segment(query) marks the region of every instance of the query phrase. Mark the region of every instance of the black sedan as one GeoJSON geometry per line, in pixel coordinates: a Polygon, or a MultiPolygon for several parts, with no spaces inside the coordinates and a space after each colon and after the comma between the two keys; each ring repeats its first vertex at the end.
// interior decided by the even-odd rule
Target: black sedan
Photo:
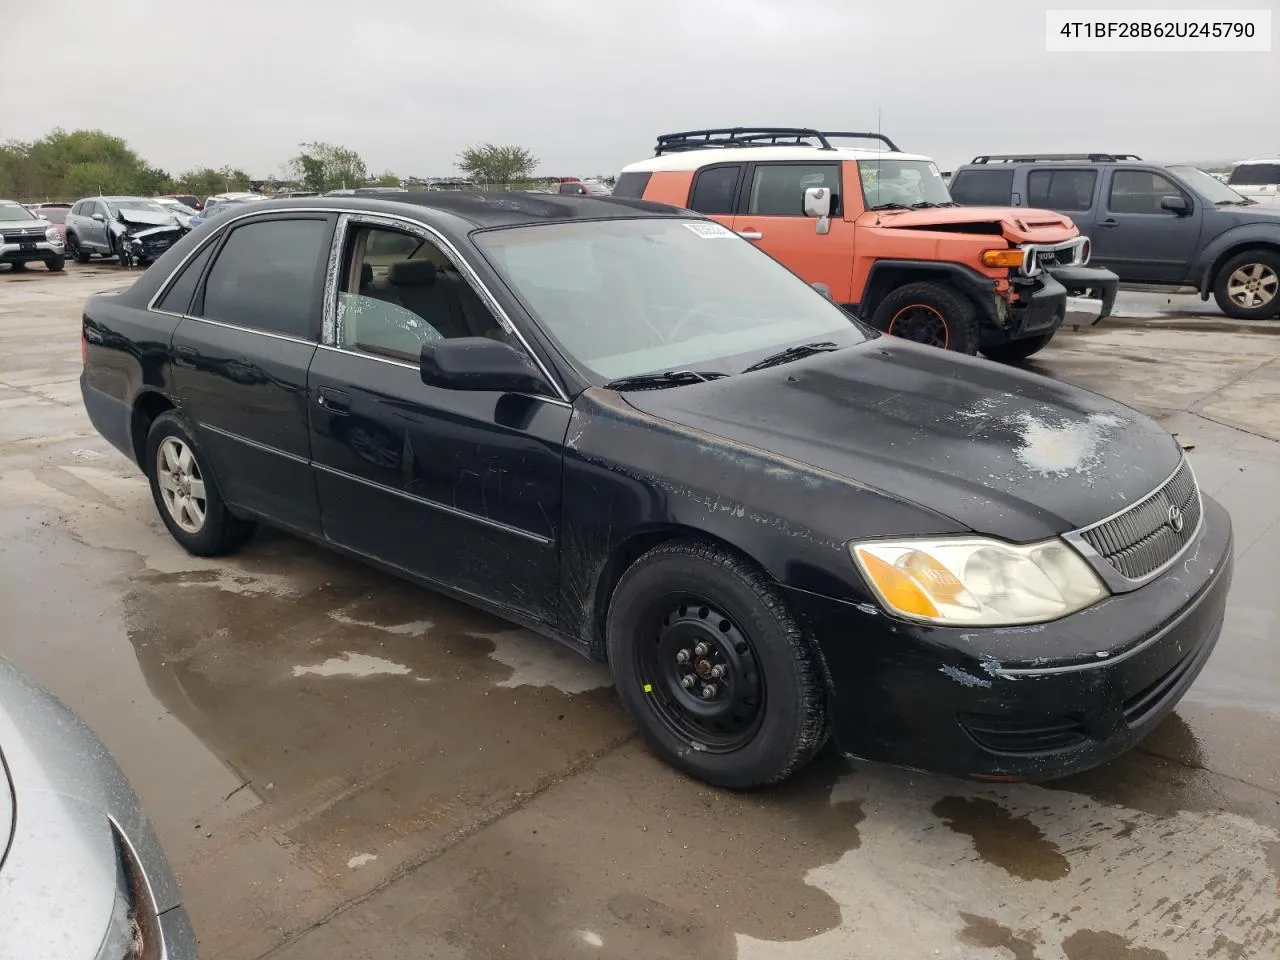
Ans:
{"type": "Polygon", "coordinates": [[[96,429],[146,471],[161,519],[186,550],[206,556],[235,550],[265,521],[483,607],[612,665],[620,696],[656,751],[676,767],[716,785],[744,788],[781,780],[811,757],[833,731],[842,753],[989,779],[1045,779],[1094,765],[1133,746],[1186,692],[1218,640],[1231,573],[1231,527],[1224,509],[1200,492],[1190,464],[1164,429],[1131,409],[1043,377],[882,336],[863,326],[754,246],[715,223],[667,206],[614,198],[428,193],[388,199],[327,197],[253,204],[185,237],[125,293],[92,297],[85,306],[83,399],[96,429]]]}

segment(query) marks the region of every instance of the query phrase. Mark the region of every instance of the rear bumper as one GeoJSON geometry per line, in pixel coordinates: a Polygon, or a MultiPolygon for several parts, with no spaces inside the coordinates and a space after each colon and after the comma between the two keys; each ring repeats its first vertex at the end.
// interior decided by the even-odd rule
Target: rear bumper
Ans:
{"type": "Polygon", "coordinates": [[[976,630],[923,627],[793,589],[787,597],[817,641],[829,674],[835,737],[842,754],[975,778],[1047,780],[1091,768],[1132,748],[1167,716],[1198,676],[1220,636],[1232,574],[1231,522],[1224,508],[1205,496],[1205,523],[1198,539],[1170,571],[1134,592],[1112,597],[1080,613],[1037,627],[976,630]],[[1083,652],[1068,660],[1060,657],[1067,648],[1083,652]]]}
{"type": "Polygon", "coordinates": [[[87,383],[87,374],[81,373],[80,382],[83,402],[90,421],[99,434],[132,461],[136,461],[132,443],[132,408],[127,404],[87,383]]]}

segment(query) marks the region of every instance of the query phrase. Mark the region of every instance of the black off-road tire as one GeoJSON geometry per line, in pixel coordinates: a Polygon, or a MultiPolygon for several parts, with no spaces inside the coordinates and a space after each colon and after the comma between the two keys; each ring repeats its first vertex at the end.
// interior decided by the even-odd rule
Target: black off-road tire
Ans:
{"type": "Polygon", "coordinates": [[[83,249],[78,237],[73,233],[67,234],[67,246],[68,252],[78,264],[85,264],[90,263],[91,253],[83,249]]]}
{"type": "Polygon", "coordinates": [[[1045,334],[1011,341],[1001,344],[988,346],[980,348],[983,355],[993,361],[1004,363],[1021,363],[1044,348],[1052,339],[1056,330],[1045,334]]]}
{"type": "Polygon", "coordinates": [[[976,307],[969,298],[952,287],[935,281],[917,281],[905,285],[889,293],[874,310],[871,321],[873,326],[888,334],[969,355],[977,354],[979,335],[976,307]]]}
{"type": "Polygon", "coordinates": [[[65,266],[65,255],[59,255],[51,258],[44,261],[46,268],[49,272],[59,272],[63,270],[65,266]]]}
{"type": "Polygon", "coordinates": [[[233,552],[243,545],[254,532],[256,524],[233,516],[227,509],[205,457],[198,446],[189,423],[176,411],[168,411],[158,416],[152,424],[147,437],[144,467],[158,513],[173,537],[189,553],[199,556],[217,556],[233,552]],[[195,531],[184,529],[175,518],[164,498],[158,469],[161,446],[172,437],[192,452],[199,476],[204,485],[204,523],[195,531]]]}
{"type": "MultiPolygon", "coordinates": [[[[829,735],[829,712],[819,655],[768,578],[744,559],[716,546],[691,539],[662,544],[643,555],[622,575],[611,599],[606,624],[608,652],[620,699],[657,755],[686,774],[715,786],[744,790],[782,781],[812,758],[829,735]],[[686,623],[749,649],[743,659],[754,667],[740,678],[749,683],[753,672],[758,676],[754,686],[737,687],[758,694],[758,711],[742,730],[710,748],[670,719],[672,704],[680,702],[673,684],[657,683],[650,662],[656,664],[661,648],[660,634],[673,619],[686,623]]],[[[736,689],[725,683],[724,693],[736,689]]]]}
{"type": "Polygon", "coordinates": [[[1215,276],[1213,290],[1215,301],[1224,314],[1232,319],[1251,320],[1266,320],[1280,317],[1280,253],[1263,248],[1244,251],[1225,262],[1215,276]],[[1241,271],[1260,273],[1258,293],[1269,294],[1269,300],[1252,308],[1247,308],[1235,302],[1231,296],[1231,287],[1234,273],[1241,271]]]}

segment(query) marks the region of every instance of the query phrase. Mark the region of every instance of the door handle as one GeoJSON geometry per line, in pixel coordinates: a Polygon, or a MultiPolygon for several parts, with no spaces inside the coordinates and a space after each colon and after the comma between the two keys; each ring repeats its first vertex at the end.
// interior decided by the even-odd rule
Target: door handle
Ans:
{"type": "Polygon", "coordinates": [[[349,413],[351,404],[350,396],[343,392],[323,387],[318,389],[316,401],[318,405],[336,415],[345,415],[349,413]]]}
{"type": "Polygon", "coordinates": [[[1105,228],[1111,228],[1119,225],[1119,221],[1113,218],[1106,218],[1108,219],[1101,220],[1098,225],[1105,228]]]}
{"type": "Polygon", "coordinates": [[[763,234],[759,231],[749,229],[737,231],[739,236],[749,240],[759,240],[763,239],[763,234]]]}
{"type": "Polygon", "coordinates": [[[195,368],[198,356],[198,352],[193,348],[185,346],[176,346],[173,351],[175,365],[184,367],[195,368]]]}

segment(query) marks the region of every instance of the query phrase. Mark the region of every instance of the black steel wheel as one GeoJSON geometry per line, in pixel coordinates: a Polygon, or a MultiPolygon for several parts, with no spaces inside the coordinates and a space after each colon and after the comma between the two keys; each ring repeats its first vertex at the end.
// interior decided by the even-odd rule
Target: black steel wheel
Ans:
{"type": "Polygon", "coordinates": [[[675,768],[715,786],[747,790],[783,780],[813,757],[828,737],[828,706],[817,651],[794,618],[773,582],[750,561],[722,547],[694,540],[676,540],[652,548],[623,573],[611,597],[606,624],[608,652],[620,699],[656,753],[675,768]]]}
{"type": "Polygon", "coordinates": [[[964,294],[946,284],[933,281],[915,281],[893,290],[882,299],[872,313],[872,325],[890,335],[922,344],[971,355],[976,354],[980,340],[976,307],[964,294]]]}
{"type": "Polygon", "coordinates": [[[650,688],[654,713],[677,737],[702,744],[709,752],[731,752],[748,743],[758,728],[764,712],[765,686],[749,639],[723,611],[690,595],[675,602],[658,623],[645,625],[645,633],[653,635],[654,643],[634,645],[635,668],[643,684],[650,688]]]}

